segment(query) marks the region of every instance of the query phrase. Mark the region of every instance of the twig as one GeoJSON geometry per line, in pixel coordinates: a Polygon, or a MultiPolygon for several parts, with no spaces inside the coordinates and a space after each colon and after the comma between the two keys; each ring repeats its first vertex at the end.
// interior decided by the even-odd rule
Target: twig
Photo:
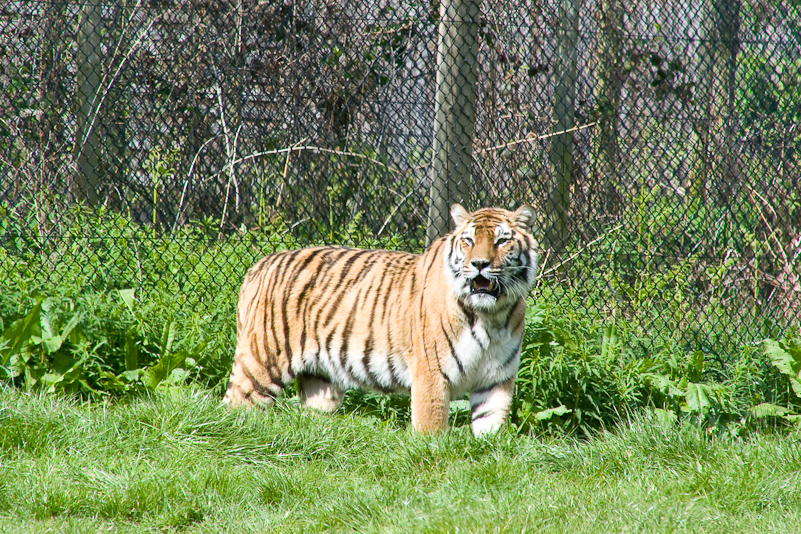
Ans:
{"type": "Polygon", "coordinates": [[[195,165],[203,149],[211,142],[218,138],[219,134],[205,141],[198,150],[195,155],[190,166],[184,185],[178,211],[171,231],[174,233],[177,227],[178,222],[182,214],[184,206],[185,195],[193,173],[195,165]]]}
{"type": "Polygon", "coordinates": [[[213,177],[218,177],[227,170],[228,167],[238,164],[251,159],[255,159],[264,156],[281,154],[289,152],[300,152],[306,150],[321,153],[330,153],[338,155],[356,157],[364,159],[381,166],[394,173],[399,174],[403,172],[369,156],[362,154],[345,151],[340,151],[314,146],[300,146],[294,145],[290,147],[253,153],[243,157],[234,159],[228,163],[217,173],[213,177]]]}
{"type": "MultiPolygon", "coordinates": [[[[282,181],[277,201],[277,209],[280,209],[283,199],[283,195],[287,180],[290,156],[293,151],[289,150],[286,155],[284,167],[282,175],[282,181]]],[[[306,141],[306,137],[299,142],[294,144],[291,148],[294,148],[306,141]]]]}
{"type": "Polygon", "coordinates": [[[540,274],[540,278],[546,276],[560,267],[573,259],[586,250],[592,245],[607,236],[606,235],[619,229],[624,225],[620,224],[615,227],[609,230],[588,243],[583,247],[570,256],[566,259],[562,261],[557,265],[550,269],[540,274]]]}
{"type": "MultiPolygon", "coordinates": [[[[153,25],[167,14],[175,10],[174,8],[166,13],[160,14],[152,19],[145,30],[138,36],[128,51],[123,57],[103,92],[101,97],[100,92],[109,75],[105,74],[99,85],[98,92],[93,96],[92,103],[98,102],[91,113],[91,118],[88,128],[81,134],[81,144],[79,148],[78,153],[82,152],[87,140],[94,128],[100,110],[104,102],[127,60],[132,56],[134,52],[141,44],[144,36],[148,34],[153,25]]],[[[117,44],[114,55],[118,54],[120,44],[123,40],[125,31],[124,29],[117,44]]],[[[137,4],[132,11],[128,21],[132,20],[141,2],[137,2],[137,4]]]]}
{"type": "Polygon", "coordinates": [[[235,53],[238,55],[241,51],[243,39],[242,35],[243,33],[243,2],[240,0],[237,6],[237,17],[236,19],[237,33],[235,45],[235,53]]]}
{"type": "Polygon", "coordinates": [[[135,232],[131,240],[133,244],[135,251],[136,260],[137,262],[138,274],[140,285],[140,290],[144,287],[142,267],[139,250],[136,235],[135,232]]]}
{"type": "MultiPolygon", "coordinates": [[[[547,264],[551,250],[549,247],[546,251],[544,260],[540,263],[541,267],[543,267],[547,264]]],[[[544,274],[540,271],[537,276],[535,280],[535,284],[534,289],[538,288],[541,279],[543,275],[544,274]]]]}
{"type": "Polygon", "coordinates": [[[548,134],[540,135],[512,141],[499,145],[487,148],[482,148],[476,149],[476,152],[481,153],[485,153],[506,148],[512,146],[523,143],[528,143],[549,138],[568,133],[575,132],[592,127],[598,124],[597,121],[584,125],[579,125],[572,128],[548,134]]]}
{"type": "MultiPolygon", "coordinates": [[[[788,264],[788,257],[781,243],[775,235],[778,229],[771,226],[764,216],[762,210],[758,210],[759,215],[763,222],[769,230],[771,230],[770,238],[774,240],[778,246],[785,264],[788,264]]],[[[749,191],[757,196],[762,202],[766,206],[773,212],[774,217],[778,218],[775,211],[765,198],[756,191],[749,185],[745,184],[749,191]]]]}
{"type": "MultiPolygon", "coordinates": [[[[231,166],[230,176],[234,184],[235,192],[235,211],[239,211],[241,195],[239,186],[238,181],[236,175],[234,171],[234,166],[231,166]]],[[[240,124],[237,129],[234,139],[233,144],[233,156],[235,157],[237,152],[238,140],[243,126],[240,124]]]]}
{"type": "MultiPolygon", "coordinates": [[[[227,182],[222,215],[218,235],[218,239],[222,239],[222,234],[227,214],[228,203],[230,194],[231,183],[234,183],[236,199],[235,202],[235,209],[238,210],[239,206],[239,189],[235,174],[236,147],[239,135],[242,125],[239,126],[231,143],[229,130],[225,115],[224,103],[222,97],[221,87],[219,81],[215,85],[218,101],[225,143],[226,153],[231,163],[223,167],[228,169],[229,178],[227,182]]],[[[219,73],[215,65],[214,69],[215,75],[219,80],[219,73]]]]}
{"type": "Polygon", "coordinates": [[[307,217],[305,218],[300,220],[296,222],[287,229],[284,233],[284,235],[288,234],[295,228],[299,225],[309,220],[311,218],[307,217]]]}
{"type": "Polygon", "coordinates": [[[422,176],[415,185],[400,201],[385,220],[381,227],[376,235],[376,238],[380,237],[383,232],[394,216],[395,214],[411,195],[417,191],[418,187],[422,184],[425,179],[425,176],[422,176]]]}

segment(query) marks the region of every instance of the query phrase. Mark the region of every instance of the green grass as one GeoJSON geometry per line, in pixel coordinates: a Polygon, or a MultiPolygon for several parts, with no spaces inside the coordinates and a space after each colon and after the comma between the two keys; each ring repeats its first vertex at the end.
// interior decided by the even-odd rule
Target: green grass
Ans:
{"type": "Polygon", "coordinates": [[[466,426],[432,438],[413,435],[406,424],[353,414],[326,416],[300,410],[289,400],[272,411],[227,411],[209,391],[174,388],[168,393],[90,404],[66,400],[63,395],[29,394],[6,388],[0,394],[0,532],[318,532],[758,532],[789,533],[801,530],[801,431],[784,435],[751,433],[748,438],[718,438],[698,426],[674,422],[651,411],[632,416],[612,430],[585,440],[514,436],[507,432],[486,440],[475,440],[466,426]]]}

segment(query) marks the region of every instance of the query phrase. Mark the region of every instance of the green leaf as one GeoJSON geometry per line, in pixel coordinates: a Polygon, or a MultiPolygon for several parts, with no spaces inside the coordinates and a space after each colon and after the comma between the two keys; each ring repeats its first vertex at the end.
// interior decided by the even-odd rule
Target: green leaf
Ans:
{"type": "Polygon", "coordinates": [[[16,355],[11,356],[5,366],[0,367],[0,369],[3,369],[7,376],[14,378],[18,377],[23,374],[26,368],[26,363],[24,359],[18,354],[14,354],[16,355]]]}
{"type": "Polygon", "coordinates": [[[57,373],[45,373],[42,378],[42,382],[46,388],[46,391],[50,393],[55,392],[56,385],[64,380],[64,375],[57,373]]]}
{"type": "Polygon", "coordinates": [[[525,318],[526,326],[531,327],[539,327],[544,323],[547,311],[543,305],[536,303],[528,306],[526,311],[525,318]]]}
{"type": "Polygon", "coordinates": [[[24,368],[23,373],[25,377],[25,384],[26,392],[30,393],[38,382],[40,378],[40,370],[36,369],[31,369],[27,364],[24,368]]]}
{"type": "Polygon", "coordinates": [[[43,327],[43,335],[40,341],[45,347],[48,354],[53,354],[59,350],[71,332],[76,326],[82,317],[82,313],[76,313],[65,327],[61,334],[54,335],[49,330],[45,332],[43,327]]]}
{"type": "Polygon", "coordinates": [[[143,370],[141,369],[136,369],[134,370],[129,370],[124,372],[120,375],[128,381],[130,382],[134,382],[138,381],[141,377],[143,370]]]}
{"type": "Polygon", "coordinates": [[[614,325],[609,325],[603,330],[601,349],[601,357],[603,360],[607,360],[616,353],[618,342],[618,336],[614,325]]]}
{"type": "Polygon", "coordinates": [[[125,365],[126,371],[132,371],[138,369],[139,366],[138,361],[139,352],[140,348],[138,342],[130,335],[126,337],[124,349],[125,357],[125,365]]]}
{"type": "Polygon", "coordinates": [[[122,289],[118,291],[123,301],[130,311],[134,318],[136,318],[136,315],[134,311],[135,293],[135,289],[122,289]]]}
{"type": "Polygon", "coordinates": [[[69,322],[64,328],[60,335],[63,340],[67,338],[83,317],[83,313],[76,313],[69,322]]]}
{"type": "Polygon", "coordinates": [[[85,379],[81,378],[76,381],[82,386],[85,391],[88,391],[94,394],[99,396],[102,395],[107,392],[96,389],[89,385],[89,384],[85,379]]]}
{"type": "Polygon", "coordinates": [[[39,319],[41,333],[43,338],[49,338],[55,335],[51,321],[51,315],[52,311],[55,306],[55,303],[53,299],[48,297],[43,300],[41,308],[40,321],[39,319]]]}
{"type": "Polygon", "coordinates": [[[702,351],[695,351],[692,353],[691,368],[691,372],[690,374],[693,380],[700,381],[703,372],[704,364],[704,355],[702,351]]]}
{"type": "Polygon", "coordinates": [[[664,375],[652,373],[644,373],[642,378],[649,380],[654,387],[665,394],[672,397],[682,396],[686,393],[676,383],[664,375]]]}
{"type": "Polygon", "coordinates": [[[69,372],[75,365],[79,360],[74,359],[70,354],[60,353],[53,358],[52,369],[54,371],[57,373],[62,374],[69,372]]]}
{"type": "Polygon", "coordinates": [[[112,391],[124,392],[129,389],[129,381],[125,381],[112,373],[99,369],[98,374],[99,382],[105,391],[111,390],[112,391]]]}
{"type": "Polygon", "coordinates": [[[173,385],[179,385],[184,383],[188,377],[191,371],[181,368],[177,368],[173,369],[165,381],[166,384],[173,385]]]}
{"type": "Polygon", "coordinates": [[[801,370],[801,351],[791,350],[787,350],[774,340],[768,339],[763,342],[764,351],[772,363],[781,373],[794,378],[800,378],[799,373],[801,370]]]}
{"type": "Polygon", "coordinates": [[[57,335],[54,336],[46,335],[41,338],[37,337],[33,337],[32,340],[34,343],[44,345],[45,350],[49,355],[59,350],[63,342],[62,338],[57,335]]]}
{"type": "Polygon", "coordinates": [[[157,363],[143,370],[141,377],[143,384],[151,389],[155,389],[169,374],[175,368],[182,364],[187,355],[184,351],[177,352],[179,353],[162,355],[157,363]]]}
{"type": "Polygon", "coordinates": [[[41,298],[37,303],[25,317],[15,321],[3,332],[0,345],[0,364],[5,365],[8,360],[30,342],[32,337],[41,331],[40,323],[42,300],[41,298]]]}
{"type": "Polygon", "coordinates": [[[793,390],[796,395],[796,396],[801,397],[801,381],[791,377],[788,377],[790,383],[793,390]]]}
{"type": "Polygon", "coordinates": [[[172,371],[183,364],[187,358],[196,354],[203,350],[208,342],[204,342],[191,350],[182,350],[172,354],[163,354],[157,363],[150,367],[142,371],[141,378],[143,383],[149,388],[154,389],[169,376],[172,371]]]}
{"type": "Polygon", "coordinates": [[[573,410],[566,408],[563,404],[558,407],[544,410],[537,412],[534,416],[536,420],[548,420],[555,416],[560,416],[571,412],[573,410]]]}
{"type": "Polygon", "coordinates": [[[678,416],[672,411],[660,408],[656,408],[653,410],[656,417],[660,422],[667,423],[671,424],[677,422],[678,416]]]}
{"type": "Polygon", "coordinates": [[[176,332],[175,324],[171,318],[165,323],[163,331],[160,348],[160,355],[163,357],[169,353],[172,349],[173,344],[176,332]]]}
{"type": "Polygon", "coordinates": [[[711,394],[711,387],[705,384],[693,383],[692,382],[687,384],[687,390],[685,396],[687,406],[692,413],[704,413],[711,405],[709,398],[711,394]]]}
{"type": "Polygon", "coordinates": [[[781,417],[789,414],[791,412],[786,408],[778,405],[767,403],[762,403],[751,408],[750,411],[752,415],[759,418],[764,417],[769,417],[773,416],[777,417],[781,417]]]}
{"type": "Polygon", "coordinates": [[[783,374],[787,376],[793,390],[797,396],[801,397],[801,349],[782,345],[774,340],[767,339],[763,343],[763,349],[773,365],[783,374]]]}

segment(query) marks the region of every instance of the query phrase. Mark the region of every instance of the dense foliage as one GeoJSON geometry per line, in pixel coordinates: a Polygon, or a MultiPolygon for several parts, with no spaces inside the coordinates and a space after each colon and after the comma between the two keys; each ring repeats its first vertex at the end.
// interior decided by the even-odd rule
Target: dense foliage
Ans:
{"type": "MultiPolygon", "coordinates": [[[[69,240],[49,242],[25,222],[11,217],[0,218],[0,362],[3,381],[23,389],[53,391],[95,398],[196,383],[221,393],[233,353],[236,296],[244,270],[263,254],[288,246],[286,230],[281,227],[217,235],[217,225],[196,223],[166,235],[132,224],[121,215],[100,209],[71,208],[61,215],[62,234],[72,236],[69,240]]],[[[738,343],[729,340],[714,351],[687,350],[683,335],[693,326],[693,311],[680,300],[689,288],[675,287],[672,291],[638,292],[648,298],[628,299],[628,308],[599,313],[598,306],[562,305],[615,298],[603,292],[609,287],[666,287],[659,272],[639,271],[638,280],[609,280],[604,284],[574,286],[542,278],[529,303],[523,358],[511,421],[518,432],[561,430],[586,434],[615,423],[641,407],[656,407],[672,418],[685,418],[717,432],[736,434],[757,428],[791,426],[801,412],[801,344],[794,338],[738,343]],[[642,315],[672,327],[657,337],[651,336],[642,315]]],[[[409,399],[352,392],[343,409],[407,423],[409,399]]],[[[453,422],[467,422],[466,402],[452,404],[453,422]]],[[[380,242],[366,240],[356,245],[393,247],[392,237],[380,242]]],[[[616,236],[614,246],[625,246],[626,236],[616,236]]],[[[720,328],[738,331],[721,319],[720,328]]],[[[726,310],[715,303],[717,314],[726,310]]]]}

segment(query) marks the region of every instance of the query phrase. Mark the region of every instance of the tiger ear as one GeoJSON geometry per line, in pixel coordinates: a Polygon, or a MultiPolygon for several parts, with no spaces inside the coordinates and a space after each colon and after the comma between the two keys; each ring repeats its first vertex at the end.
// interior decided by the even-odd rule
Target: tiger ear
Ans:
{"type": "Polygon", "coordinates": [[[523,205],[516,210],[513,214],[516,224],[522,229],[530,233],[534,228],[536,224],[536,216],[533,208],[527,205],[523,205]]]}
{"type": "Polygon", "coordinates": [[[463,223],[469,218],[470,214],[464,207],[457,203],[456,203],[451,206],[450,211],[451,217],[452,217],[456,227],[459,227],[463,223]]]}

